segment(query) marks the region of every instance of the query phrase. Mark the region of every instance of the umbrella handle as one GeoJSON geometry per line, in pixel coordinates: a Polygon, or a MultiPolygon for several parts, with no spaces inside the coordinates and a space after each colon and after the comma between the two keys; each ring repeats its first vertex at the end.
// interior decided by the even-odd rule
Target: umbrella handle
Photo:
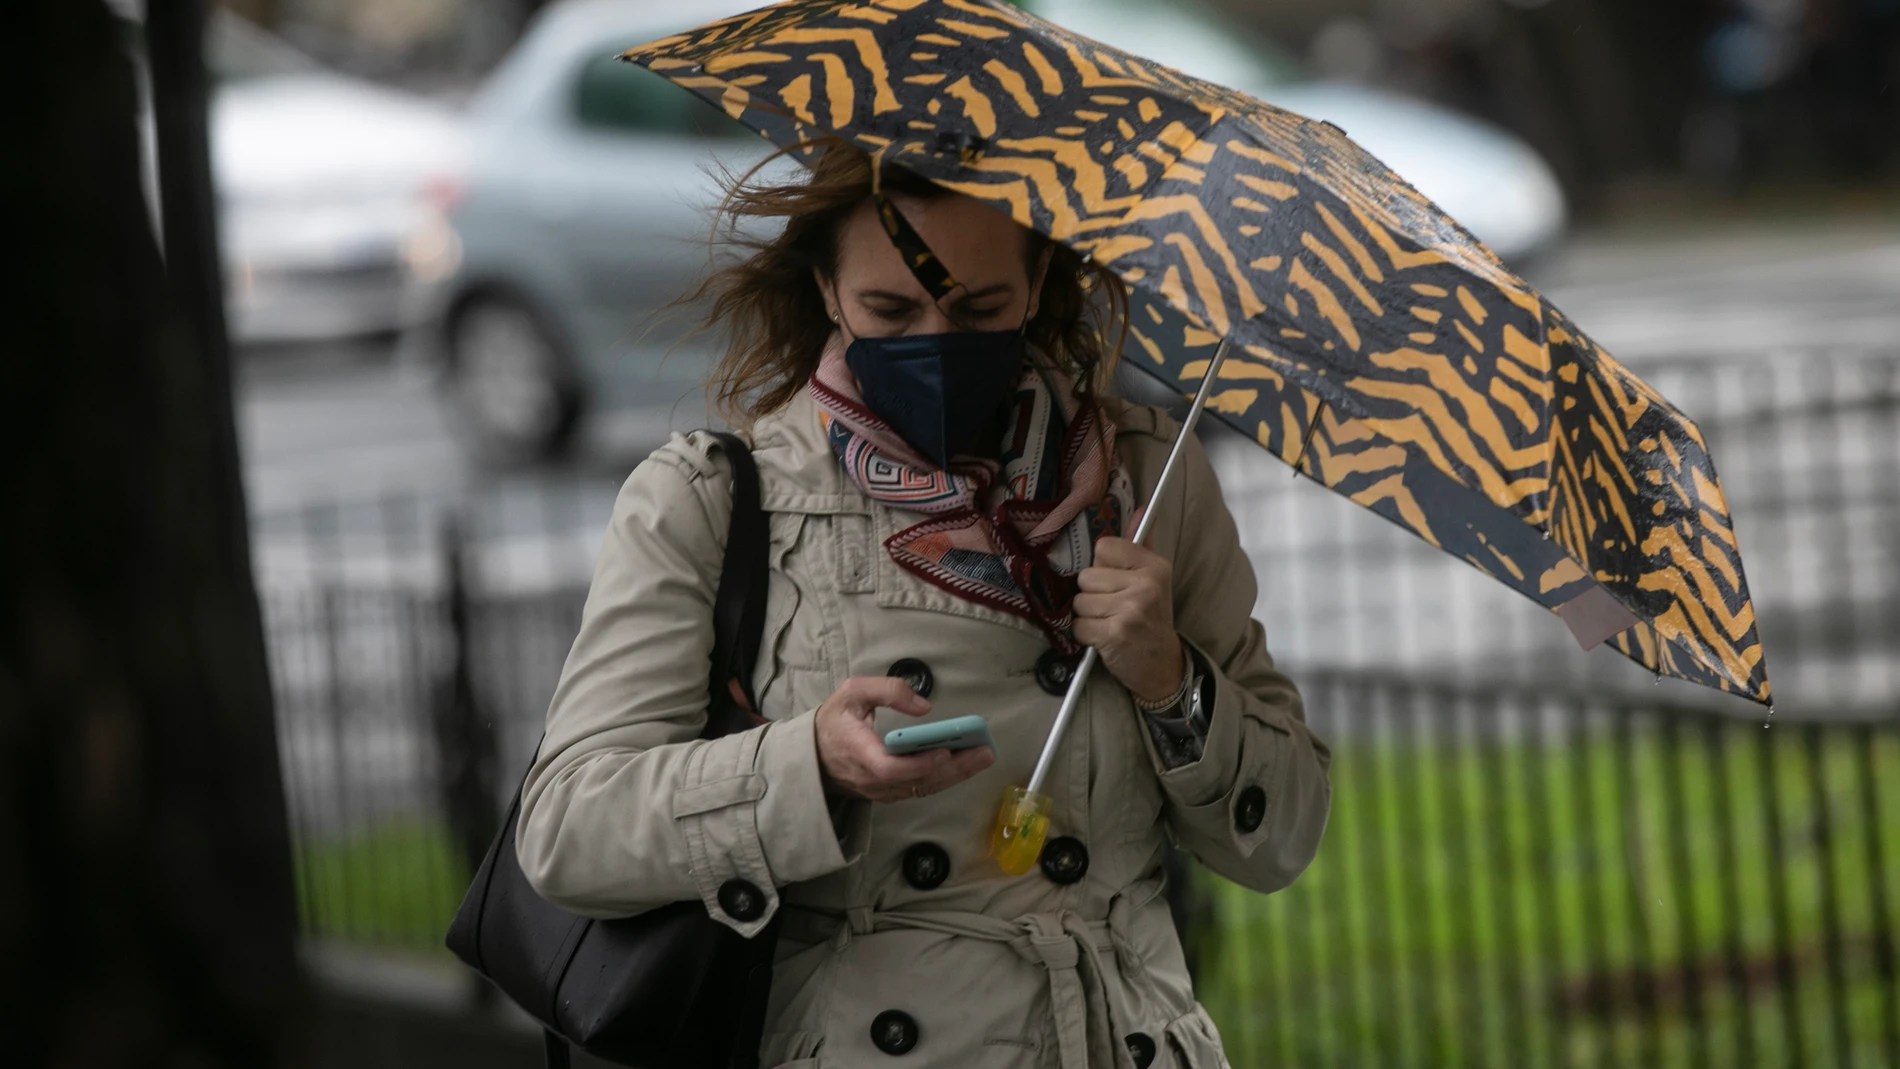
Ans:
{"type": "MultiPolygon", "coordinates": [[[[1191,408],[1173,445],[1132,540],[1138,544],[1144,541],[1155,519],[1156,508],[1176,469],[1185,444],[1193,433],[1227,353],[1229,341],[1223,337],[1209,364],[1191,408]]],[[[1039,794],[1052,765],[1054,755],[1079,703],[1080,696],[1098,660],[1098,654],[1094,647],[1087,647],[1071,680],[1027,788],[1031,795],[1039,794]]]]}

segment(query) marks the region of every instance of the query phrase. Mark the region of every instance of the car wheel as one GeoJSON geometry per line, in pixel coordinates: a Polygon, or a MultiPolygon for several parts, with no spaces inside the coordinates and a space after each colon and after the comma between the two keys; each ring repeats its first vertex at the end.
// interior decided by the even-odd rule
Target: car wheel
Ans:
{"type": "Polygon", "coordinates": [[[523,462],[551,458],[564,452],[573,442],[583,410],[583,393],[568,354],[538,313],[518,300],[491,296],[476,299],[456,313],[449,331],[448,389],[462,430],[480,456],[494,462],[523,462]]]}

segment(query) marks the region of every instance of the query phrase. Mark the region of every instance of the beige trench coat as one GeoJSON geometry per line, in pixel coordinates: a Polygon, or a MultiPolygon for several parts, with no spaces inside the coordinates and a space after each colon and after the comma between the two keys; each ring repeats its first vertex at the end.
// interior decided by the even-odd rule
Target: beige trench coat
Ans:
{"type": "MultiPolygon", "coordinates": [[[[1206,754],[1196,763],[1166,771],[1125,689],[1106,670],[1095,672],[1048,782],[1066,866],[1006,877],[986,855],[992,816],[1006,785],[1026,783],[1061,698],[1040,686],[1035,666],[1048,644],[1032,623],[964,601],[897,568],[881,542],[922,517],[872,502],[850,483],[822,436],[815,407],[804,393],[752,431],[770,523],[771,588],[756,683],[767,726],[702,742],[713,599],[731,507],[730,470],[703,434],[675,438],[632,472],[613,511],[578,634],[549,710],[546,739],[524,788],[517,847],[525,874],[545,898],[587,916],[625,916],[676,900],[700,899],[714,918],[749,936],[785,912],[762,1065],[952,1067],[1225,1066],[1217,1030],[1194,999],[1159,875],[1165,836],[1229,879],[1264,893],[1286,887],[1313,859],[1329,812],[1328,751],[1306,728],[1296,687],[1274,668],[1255,620],[1256,583],[1206,456],[1192,444],[1151,532],[1150,547],[1173,562],[1177,629],[1217,669],[1206,754]],[[998,762],[976,778],[923,800],[883,805],[826,799],[814,742],[814,711],[846,677],[883,675],[902,658],[923,660],[932,677],[932,719],[982,713],[997,739],[998,762]]],[[[1156,482],[1177,425],[1158,410],[1110,401],[1122,456],[1142,501],[1156,482]]],[[[885,710],[879,732],[914,721],[885,710]]]]}

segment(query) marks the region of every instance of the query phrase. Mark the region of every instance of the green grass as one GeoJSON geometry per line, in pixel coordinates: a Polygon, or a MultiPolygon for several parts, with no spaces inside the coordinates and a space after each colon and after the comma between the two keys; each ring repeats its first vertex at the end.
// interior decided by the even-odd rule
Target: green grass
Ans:
{"type": "MultiPolygon", "coordinates": [[[[1900,738],[1889,730],[1865,753],[1848,732],[1825,734],[1816,765],[1800,732],[1743,725],[1723,730],[1712,746],[1686,728],[1676,763],[1656,727],[1637,727],[1623,742],[1600,732],[1545,748],[1532,740],[1451,746],[1343,745],[1335,748],[1333,816],[1318,861],[1291,889],[1264,897],[1204,875],[1209,923],[1201,929],[1202,991],[1236,1066],[1729,1066],[1790,1064],[1798,1042],[1808,1066],[1887,1067],[1887,1022],[1900,1019],[1872,955],[1878,910],[1900,932],[1900,738]],[[1705,964],[1697,1028],[1680,988],[1644,1005],[1635,981],[1642,956],[1664,983],[1692,960],[1705,964]],[[1845,951],[1838,993],[1826,969],[1826,912],[1832,902],[1845,951]],[[1887,901],[1876,904],[1866,837],[1878,831],[1887,901]],[[1767,812],[1770,775],[1780,814],[1779,899],[1767,812]],[[1724,969],[1732,936],[1751,975],[1740,993],[1724,969]],[[1793,946],[1793,985],[1776,982],[1774,949],[1793,946]],[[1593,1007],[1560,998],[1595,979],[1605,994],[1593,1007]],[[1873,770],[1873,806],[1864,804],[1868,770],[1873,770]],[[1727,835],[1720,810],[1727,780],[1727,835]]],[[[443,932],[467,884],[445,828],[412,820],[381,823],[347,836],[298,843],[298,873],[305,930],[319,936],[441,953],[443,932]]]]}
{"type": "Polygon", "coordinates": [[[1202,996],[1222,1028],[1234,1065],[1786,1065],[1798,1040],[1808,1065],[1888,1067],[1886,1023],[1895,1013],[1871,951],[1880,907],[1891,932],[1900,917],[1900,739],[1886,733],[1868,754],[1846,732],[1828,735],[1814,761],[1799,733],[1738,726],[1707,747],[1699,733],[1685,735],[1671,789],[1669,752],[1655,728],[1633,730],[1622,763],[1617,740],[1603,736],[1547,750],[1528,742],[1452,748],[1345,747],[1335,752],[1333,817],[1319,859],[1293,888],[1266,898],[1207,877],[1217,919],[1204,946],[1202,996]],[[1783,839],[1778,899],[1766,812],[1765,776],[1774,777],[1783,839]],[[1870,820],[1882,836],[1886,902],[1877,906],[1866,843],[1870,820]],[[1844,948],[1838,990],[1826,967],[1826,911],[1831,901],[1844,948]],[[1697,1029],[1679,978],[1697,960],[1704,965],[1697,1029]],[[1776,982],[1774,952],[1781,926],[1794,953],[1792,986],[1776,982]],[[1739,994],[1725,969],[1732,937],[1753,977],[1739,994]],[[1596,977],[1603,996],[1593,1007],[1559,997],[1596,977]],[[1635,978],[1647,972],[1668,988],[1650,999],[1635,978]],[[1722,834],[1720,785],[1726,774],[1730,833],[1722,834]],[[1874,811],[1862,804],[1867,768],[1874,769],[1874,811]]]}
{"type": "Polygon", "coordinates": [[[349,835],[297,842],[295,858],[303,931],[318,937],[427,951],[441,951],[447,926],[467,887],[468,869],[457,857],[445,826],[415,818],[386,821],[349,835]]]}

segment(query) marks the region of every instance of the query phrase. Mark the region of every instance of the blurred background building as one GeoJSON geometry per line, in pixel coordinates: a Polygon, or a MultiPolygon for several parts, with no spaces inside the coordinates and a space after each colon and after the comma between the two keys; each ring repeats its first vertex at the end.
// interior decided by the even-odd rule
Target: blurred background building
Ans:
{"type": "MultiPolygon", "coordinates": [[[[1698,420],[1722,462],[1780,704],[1769,732],[1757,710],[1649,680],[1607,651],[1585,654],[1528,602],[1210,431],[1206,435],[1262,583],[1259,615],[1336,751],[1336,816],[1319,863],[1294,889],[1264,900],[1197,878],[1189,917],[1204,988],[1238,1065],[1900,1065],[1900,65],[1900,0],[1028,0],[1050,19],[1340,125],[1472,228],[1598,340],[1698,420]]],[[[307,946],[320,975],[369,999],[515,1039],[454,1050],[502,1063],[534,1047],[444,959],[439,938],[502,799],[523,767],[575,624],[601,528],[620,480],[664,435],[710,421],[694,385],[713,344],[653,315],[703,267],[709,164],[744,166],[763,151],[709,110],[612,57],[619,49],[737,10],[726,0],[228,0],[212,27],[212,135],[257,570],[265,602],[307,946]]]]}

